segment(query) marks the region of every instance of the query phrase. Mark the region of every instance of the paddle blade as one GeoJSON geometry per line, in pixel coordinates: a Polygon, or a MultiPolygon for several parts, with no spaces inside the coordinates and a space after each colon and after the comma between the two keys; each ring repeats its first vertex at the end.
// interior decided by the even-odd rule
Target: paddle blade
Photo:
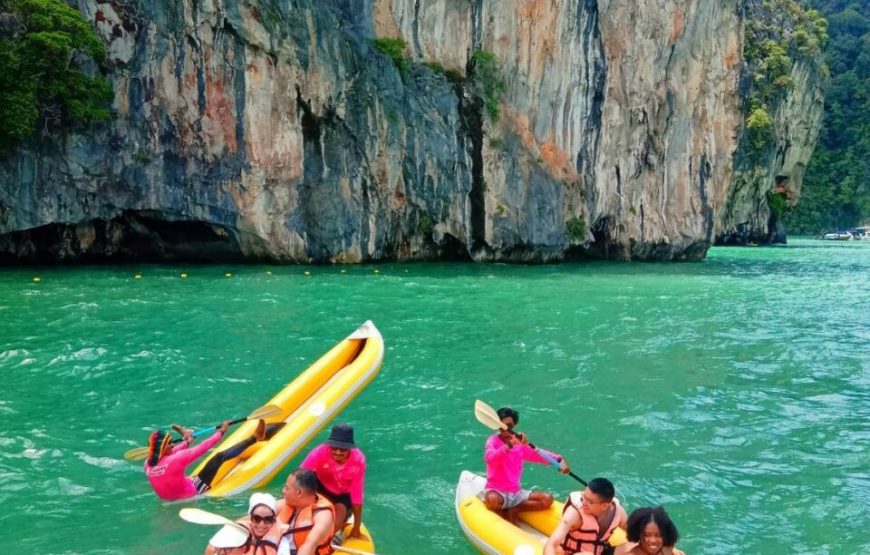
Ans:
{"type": "Polygon", "coordinates": [[[129,450],[124,453],[124,458],[129,461],[134,461],[143,460],[148,457],[149,451],[149,447],[138,447],[129,450]]]}
{"type": "Polygon", "coordinates": [[[250,414],[247,418],[249,420],[253,420],[266,419],[281,414],[283,411],[279,406],[271,404],[262,406],[257,409],[250,414]]]}
{"type": "Polygon", "coordinates": [[[506,425],[501,420],[495,410],[481,400],[476,400],[474,409],[477,420],[491,429],[496,430],[506,429],[506,425]]]}
{"type": "Polygon", "coordinates": [[[207,525],[237,525],[234,522],[218,514],[196,508],[184,508],[179,511],[179,517],[188,522],[207,525]]]}

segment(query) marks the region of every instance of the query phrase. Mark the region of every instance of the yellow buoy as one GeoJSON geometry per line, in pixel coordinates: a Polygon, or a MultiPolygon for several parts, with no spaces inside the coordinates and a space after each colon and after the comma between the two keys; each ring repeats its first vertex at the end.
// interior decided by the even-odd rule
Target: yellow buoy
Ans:
{"type": "Polygon", "coordinates": [[[304,275],[309,276],[310,274],[310,272],[308,271],[304,271],[304,275]]]}
{"type": "Polygon", "coordinates": [[[377,269],[375,269],[374,272],[375,274],[379,274],[379,270],[377,269]]]}
{"type": "Polygon", "coordinates": [[[134,277],[134,279],[138,280],[142,278],[142,275],[140,274],[135,274],[134,277]]]}
{"type": "Polygon", "coordinates": [[[188,276],[188,274],[186,273],[181,273],[180,276],[181,279],[186,279],[188,276]]]}
{"type": "Polygon", "coordinates": [[[267,275],[272,275],[272,271],[268,270],[266,272],[267,275]]]}
{"type": "Polygon", "coordinates": [[[225,272],[225,277],[230,278],[232,277],[232,273],[227,272],[226,274],[225,272]]]}
{"type": "Polygon", "coordinates": [[[343,274],[347,272],[346,271],[345,269],[341,269],[340,272],[341,273],[343,274]]]}
{"type": "Polygon", "coordinates": [[[40,281],[41,283],[41,278],[37,276],[33,278],[33,282],[39,283],[40,281]]]}

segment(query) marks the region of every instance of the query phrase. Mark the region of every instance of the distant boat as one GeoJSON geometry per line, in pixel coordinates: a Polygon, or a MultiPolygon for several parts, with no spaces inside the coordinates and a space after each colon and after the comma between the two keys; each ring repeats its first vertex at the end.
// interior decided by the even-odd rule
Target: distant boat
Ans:
{"type": "Polygon", "coordinates": [[[849,241],[854,239],[853,235],[847,231],[839,232],[827,233],[821,239],[828,240],[849,241]]]}

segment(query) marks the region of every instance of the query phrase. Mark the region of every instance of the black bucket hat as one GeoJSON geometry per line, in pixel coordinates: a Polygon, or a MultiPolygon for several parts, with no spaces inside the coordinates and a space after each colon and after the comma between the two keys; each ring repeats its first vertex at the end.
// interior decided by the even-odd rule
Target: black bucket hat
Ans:
{"type": "Polygon", "coordinates": [[[330,436],[327,440],[327,444],[332,447],[347,449],[351,449],[355,447],[353,433],[353,428],[348,424],[339,424],[334,426],[331,430],[330,436]]]}

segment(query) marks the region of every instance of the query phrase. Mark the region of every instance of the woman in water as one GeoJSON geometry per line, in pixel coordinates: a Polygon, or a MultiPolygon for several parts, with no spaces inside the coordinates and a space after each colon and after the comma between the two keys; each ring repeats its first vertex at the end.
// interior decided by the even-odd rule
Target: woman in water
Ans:
{"type": "Polygon", "coordinates": [[[616,555],[685,555],[684,552],[674,547],[679,537],[677,529],[663,507],[643,507],[635,510],[629,515],[627,523],[627,534],[628,542],[616,549],[616,555]]]}

